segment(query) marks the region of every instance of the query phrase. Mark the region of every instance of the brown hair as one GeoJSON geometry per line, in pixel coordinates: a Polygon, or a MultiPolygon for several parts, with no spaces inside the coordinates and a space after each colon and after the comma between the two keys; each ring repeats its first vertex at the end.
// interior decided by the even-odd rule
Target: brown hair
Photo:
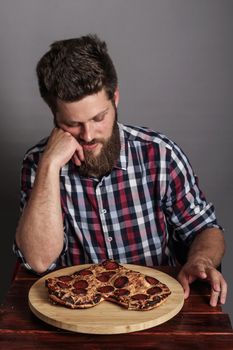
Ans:
{"type": "Polygon", "coordinates": [[[108,52],[106,43],[98,38],[97,35],[87,35],[82,37],[53,42],[50,49],[39,61],[36,68],[40,92],[41,96],[49,106],[53,109],[57,98],[70,102],[77,101],[88,95],[99,92],[104,88],[107,94],[108,98],[112,100],[117,86],[117,73],[108,52]]]}

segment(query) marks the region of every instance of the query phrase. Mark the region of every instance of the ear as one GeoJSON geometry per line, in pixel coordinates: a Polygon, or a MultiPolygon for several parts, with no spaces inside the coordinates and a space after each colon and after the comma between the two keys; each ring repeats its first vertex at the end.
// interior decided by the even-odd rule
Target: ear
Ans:
{"type": "Polygon", "coordinates": [[[119,88],[117,87],[114,93],[114,98],[115,106],[118,107],[120,95],[119,97],[119,88]]]}

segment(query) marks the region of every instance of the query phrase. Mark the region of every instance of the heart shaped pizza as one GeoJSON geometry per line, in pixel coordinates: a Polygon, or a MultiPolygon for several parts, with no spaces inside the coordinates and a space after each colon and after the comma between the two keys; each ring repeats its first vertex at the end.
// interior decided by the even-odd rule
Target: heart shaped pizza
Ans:
{"type": "Polygon", "coordinates": [[[171,292],[168,286],[151,276],[143,274],[140,272],[131,270],[115,261],[111,260],[106,260],[99,264],[93,264],[86,268],[73,273],[70,275],[64,275],[56,277],[47,278],[45,282],[49,293],[49,297],[53,303],[59,304],[72,309],[85,308],[89,308],[97,305],[105,300],[116,303],[129,310],[150,310],[160,305],[166,301],[171,292]]]}

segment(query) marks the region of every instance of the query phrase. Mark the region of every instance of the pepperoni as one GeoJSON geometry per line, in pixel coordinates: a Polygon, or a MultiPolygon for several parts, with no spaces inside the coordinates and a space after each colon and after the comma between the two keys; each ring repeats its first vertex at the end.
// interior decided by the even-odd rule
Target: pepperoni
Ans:
{"type": "Polygon", "coordinates": [[[98,290],[97,288],[98,292],[103,293],[109,293],[113,291],[114,289],[112,286],[108,285],[107,286],[103,286],[98,288],[98,290]]]}
{"type": "Polygon", "coordinates": [[[75,282],[73,286],[74,286],[75,289],[84,289],[88,287],[88,282],[84,280],[80,280],[76,282],[75,282]]]}
{"type": "Polygon", "coordinates": [[[117,296],[125,296],[130,294],[130,291],[126,289],[121,288],[123,289],[118,289],[113,293],[117,296]]]}
{"type": "Polygon", "coordinates": [[[129,281],[127,277],[126,276],[123,276],[119,277],[115,280],[114,285],[116,288],[123,288],[128,282],[129,281]]]}
{"type": "Polygon", "coordinates": [[[79,275],[83,276],[92,275],[93,274],[92,271],[91,271],[87,269],[83,269],[83,270],[78,271],[73,274],[75,275],[79,275]]]}
{"type": "Polygon", "coordinates": [[[100,275],[96,277],[98,281],[99,280],[101,282],[108,282],[109,278],[109,277],[104,275],[100,275]]]}
{"type": "Polygon", "coordinates": [[[155,285],[160,282],[156,279],[150,276],[146,276],[145,278],[148,283],[152,285],[155,285]]]}
{"type": "Polygon", "coordinates": [[[87,294],[87,290],[82,288],[78,288],[80,289],[74,289],[72,290],[74,294],[79,295],[86,295],[87,294]]]}
{"type": "Polygon", "coordinates": [[[146,300],[148,298],[147,295],[143,294],[136,294],[132,296],[131,299],[136,300],[146,300]]]}
{"type": "Polygon", "coordinates": [[[147,292],[149,295],[153,295],[158,294],[162,292],[162,289],[159,287],[153,287],[149,289],[148,288],[147,292]]]}
{"type": "Polygon", "coordinates": [[[57,282],[57,284],[60,288],[64,289],[68,287],[68,285],[66,283],[62,282],[57,282]]]}
{"type": "Polygon", "coordinates": [[[73,278],[70,276],[59,276],[58,279],[63,282],[68,282],[72,280],[73,278]]]}
{"type": "Polygon", "coordinates": [[[108,282],[111,277],[115,274],[115,271],[107,271],[109,272],[104,272],[99,275],[96,277],[99,281],[104,282],[108,282]]]}
{"type": "Polygon", "coordinates": [[[119,264],[116,262],[109,260],[107,260],[102,263],[102,264],[105,268],[107,270],[115,270],[119,268],[119,264]]]}

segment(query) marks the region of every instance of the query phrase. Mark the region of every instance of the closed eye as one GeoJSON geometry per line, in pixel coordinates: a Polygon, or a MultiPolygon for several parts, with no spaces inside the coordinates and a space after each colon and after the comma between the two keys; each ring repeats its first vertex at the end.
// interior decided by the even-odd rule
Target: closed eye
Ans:
{"type": "Polygon", "coordinates": [[[92,120],[96,122],[100,122],[103,121],[108,111],[108,109],[95,116],[92,120]]]}
{"type": "MultiPolygon", "coordinates": [[[[57,124],[64,125],[68,128],[77,128],[82,127],[85,123],[86,122],[81,122],[73,120],[65,120],[63,121],[59,121],[61,122],[57,124]]],[[[107,108],[101,112],[93,117],[89,119],[89,121],[96,122],[102,122],[107,114],[109,110],[109,108],[107,108]]]]}
{"type": "Polygon", "coordinates": [[[104,120],[105,114],[104,115],[100,115],[93,118],[93,121],[98,122],[100,122],[104,120]]]}
{"type": "Polygon", "coordinates": [[[81,126],[82,124],[83,123],[75,122],[70,122],[72,123],[67,122],[65,123],[64,123],[67,127],[72,128],[76,128],[81,126]]]}

